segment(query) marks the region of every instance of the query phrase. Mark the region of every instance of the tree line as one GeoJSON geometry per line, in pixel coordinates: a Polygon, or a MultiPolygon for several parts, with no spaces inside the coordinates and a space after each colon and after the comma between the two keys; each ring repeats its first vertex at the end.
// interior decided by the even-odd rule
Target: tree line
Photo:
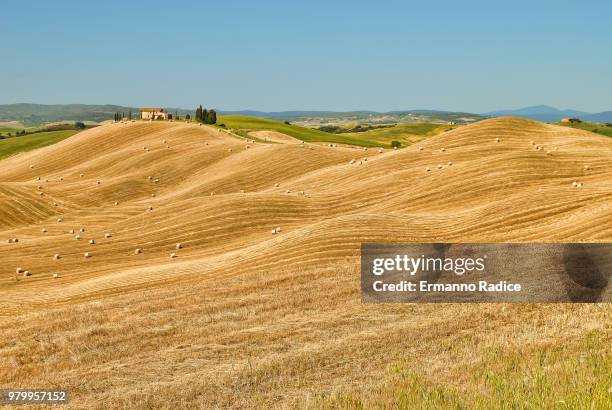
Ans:
{"type": "MultiPolygon", "coordinates": [[[[114,121],[117,122],[121,121],[125,118],[125,114],[124,112],[118,113],[120,112],[116,112],[114,115],[114,121]]],[[[133,112],[129,111],[128,116],[128,120],[131,120],[132,118],[132,113],[133,112]]]]}
{"type": "Polygon", "coordinates": [[[200,105],[197,109],[196,107],[195,116],[195,120],[202,123],[209,124],[216,124],[217,120],[217,115],[215,111],[216,110],[210,109],[212,110],[207,110],[200,105]]]}

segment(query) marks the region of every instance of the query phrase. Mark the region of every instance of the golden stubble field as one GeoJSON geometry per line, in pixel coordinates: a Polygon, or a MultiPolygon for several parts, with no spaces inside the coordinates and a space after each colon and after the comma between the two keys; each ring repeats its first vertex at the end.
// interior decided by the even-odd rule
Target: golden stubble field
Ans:
{"type": "Polygon", "coordinates": [[[0,161],[0,387],[69,388],[74,408],[191,408],[324,407],[361,408],[493,407],[503,402],[509,407],[603,408],[611,402],[610,304],[362,305],[359,292],[359,243],[364,242],[606,242],[612,241],[612,140],[591,133],[514,118],[492,119],[444,133],[397,151],[289,143],[249,143],[213,128],[182,123],[116,123],[90,129],[55,145],[0,161]],[[31,277],[16,273],[17,268],[31,272],[31,277]]]}

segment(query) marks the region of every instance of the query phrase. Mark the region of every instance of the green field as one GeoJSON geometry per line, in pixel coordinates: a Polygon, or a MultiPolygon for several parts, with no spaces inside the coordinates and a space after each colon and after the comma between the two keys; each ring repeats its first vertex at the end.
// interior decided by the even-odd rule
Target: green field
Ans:
{"type": "Polygon", "coordinates": [[[426,137],[440,133],[451,127],[443,125],[426,123],[402,123],[393,127],[374,129],[366,132],[348,133],[329,133],[318,130],[261,118],[235,115],[218,116],[217,124],[223,124],[237,134],[243,136],[248,136],[248,132],[264,130],[279,132],[307,142],[324,142],[371,147],[389,147],[392,140],[398,140],[405,146],[409,145],[426,137]]]}
{"type": "Polygon", "coordinates": [[[599,124],[586,122],[576,123],[563,123],[559,122],[558,125],[585,130],[593,132],[610,137],[612,137],[612,126],[607,126],[604,124],[599,124]]]}
{"type": "Polygon", "coordinates": [[[17,153],[24,152],[43,147],[56,143],[71,136],[76,134],[78,130],[63,130],[57,131],[42,132],[23,136],[8,138],[0,140],[0,159],[2,159],[13,155],[17,153]]]}

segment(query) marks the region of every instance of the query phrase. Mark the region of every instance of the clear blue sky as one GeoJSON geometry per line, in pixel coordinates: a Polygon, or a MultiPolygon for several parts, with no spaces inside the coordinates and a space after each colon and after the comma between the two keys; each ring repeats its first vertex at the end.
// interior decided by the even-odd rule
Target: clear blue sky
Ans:
{"type": "Polygon", "coordinates": [[[349,110],[357,109],[390,110],[425,108],[478,112],[540,104],[591,111],[612,110],[612,1],[366,1],[155,1],[2,1],[0,8],[0,103],[30,102],[41,103],[111,103],[136,106],[149,105],[190,108],[200,103],[221,109],[295,110],[300,109],[349,110]]]}

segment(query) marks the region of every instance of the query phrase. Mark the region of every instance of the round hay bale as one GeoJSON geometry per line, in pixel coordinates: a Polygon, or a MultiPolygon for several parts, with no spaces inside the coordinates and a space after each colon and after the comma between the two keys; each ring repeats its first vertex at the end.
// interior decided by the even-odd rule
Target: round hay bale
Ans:
{"type": "Polygon", "coordinates": [[[47,231],[47,229],[46,228],[42,228],[41,231],[42,233],[46,233],[47,231]]]}
{"type": "Polygon", "coordinates": [[[18,243],[19,241],[19,239],[18,238],[14,238],[13,241],[13,243],[18,243]]]}
{"type": "Polygon", "coordinates": [[[9,244],[12,244],[13,243],[13,239],[11,238],[9,238],[8,241],[9,244]]]}
{"type": "Polygon", "coordinates": [[[352,164],[353,164],[357,161],[355,159],[351,159],[349,163],[352,164]]]}
{"type": "Polygon", "coordinates": [[[79,232],[84,233],[85,232],[85,228],[80,228],[79,232]]]}
{"type": "Polygon", "coordinates": [[[93,239],[91,239],[90,241],[89,239],[89,244],[91,245],[95,245],[96,243],[97,242],[93,239]]]}
{"type": "Polygon", "coordinates": [[[579,188],[583,186],[583,185],[581,182],[577,184],[578,189],[579,188]]]}
{"type": "Polygon", "coordinates": [[[31,164],[29,165],[30,169],[33,169],[34,167],[35,166],[31,164]]]}
{"type": "Polygon", "coordinates": [[[60,278],[60,275],[56,273],[55,272],[52,276],[53,279],[57,279],[60,278]]]}
{"type": "Polygon", "coordinates": [[[134,254],[137,255],[142,253],[142,249],[138,248],[136,250],[135,248],[134,254]]]}
{"type": "Polygon", "coordinates": [[[442,169],[444,167],[440,164],[438,164],[437,167],[438,169],[442,169]]]}
{"type": "Polygon", "coordinates": [[[87,252],[85,252],[84,255],[85,258],[90,258],[92,256],[91,253],[87,252]]]}
{"type": "Polygon", "coordinates": [[[82,173],[80,173],[80,178],[83,178],[84,176],[84,174],[82,173]]]}
{"type": "Polygon", "coordinates": [[[59,254],[55,254],[53,258],[55,260],[59,260],[61,258],[59,254]]]}
{"type": "Polygon", "coordinates": [[[96,182],[97,185],[100,185],[101,183],[100,179],[99,181],[98,179],[96,182]]]}
{"type": "Polygon", "coordinates": [[[281,232],[281,228],[280,227],[276,227],[275,229],[276,233],[280,233],[281,232]]]}
{"type": "Polygon", "coordinates": [[[157,194],[153,193],[152,192],[151,197],[155,197],[156,195],[157,194]]]}
{"type": "Polygon", "coordinates": [[[274,229],[272,229],[271,232],[274,236],[276,234],[276,230],[274,229]]]}
{"type": "Polygon", "coordinates": [[[575,181],[573,181],[572,184],[573,187],[577,187],[578,185],[579,184],[575,181]]]}
{"type": "Polygon", "coordinates": [[[177,243],[175,246],[175,250],[176,248],[177,250],[182,249],[182,245],[181,243],[177,243]]]}
{"type": "Polygon", "coordinates": [[[115,206],[119,204],[116,200],[114,203],[115,206]]]}
{"type": "Polygon", "coordinates": [[[446,147],[445,149],[444,147],[440,149],[441,152],[445,152],[446,151],[446,147]]]}
{"type": "Polygon", "coordinates": [[[81,238],[81,236],[80,235],[76,235],[75,238],[76,240],[80,240],[81,238]]]}
{"type": "Polygon", "coordinates": [[[23,273],[23,269],[21,267],[17,267],[16,270],[16,274],[20,274],[23,273]]]}
{"type": "Polygon", "coordinates": [[[419,151],[423,151],[425,149],[423,147],[419,147],[419,151]]]}
{"type": "Polygon", "coordinates": [[[57,221],[59,223],[63,222],[63,219],[62,218],[58,218],[57,221]]]}
{"type": "Polygon", "coordinates": [[[452,166],[454,164],[450,161],[446,164],[448,164],[448,166],[452,166]]]}
{"type": "Polygon", "coordinates": [[[71,229],[67,232],[70,234],[74,234],[74,229],[71,229]]]}
{"type": "Polygon", "coordinates": [[[147,211],[152,211],[153,209],[153,207],[152,206],[148,206],[147,211]]]}
{"type": "Polygon", "coordinates": [[[147,180],[153,180],[153,177],[151,176],[146,177],[149,179],[147,180]]]}
{"type": "Polygon", "coordinates": [[[589,165],[584,165],[584,170],[588,170],[586,171],[590,170],[590,169],[589,165]]]}
{"type": "Polygon", "coordinates": [[[44,193],[42,192],[38,192],[39,196],[44,196],[44,193]]]}
{"type": "Polygon", "coordinates": [[[107,239],[112,237],[112,234],[110,233],[105,233],[105,238],[107,238],[107,239]]]}
{"type": "Polygon", "coordinates": [[[31,276],[32,274],[31,272],[26,270],[26,271],[23,272],[23,276],[26,277],[31,276]]]}
{"type": "Polygon", "coordinates": [[[274,187],[278,187],[281,185],[279,183],[275,183],[274,186],[274,187]]]}
{"type": "Polygon", "coordinates": [[[383,149],[381,147],[378,151],[378,153],[383,153],[383,149]]]}
{"type": "Polygon", "coordinates": [[[499,137],[497,138],[496,138],[495,142],[498,143],[501,141],[499,137]]]}
{"type": "Polygon", "coordinates": [[[430,167],[426,167],[426,171],[429,172],[431,171],[430,167]]]}
{"type": "Polygon", "coordinates": [[[171,253],[170,256],[170,258],[176,258],[177,256],[177,254],[175,253],[171,253]]]}

